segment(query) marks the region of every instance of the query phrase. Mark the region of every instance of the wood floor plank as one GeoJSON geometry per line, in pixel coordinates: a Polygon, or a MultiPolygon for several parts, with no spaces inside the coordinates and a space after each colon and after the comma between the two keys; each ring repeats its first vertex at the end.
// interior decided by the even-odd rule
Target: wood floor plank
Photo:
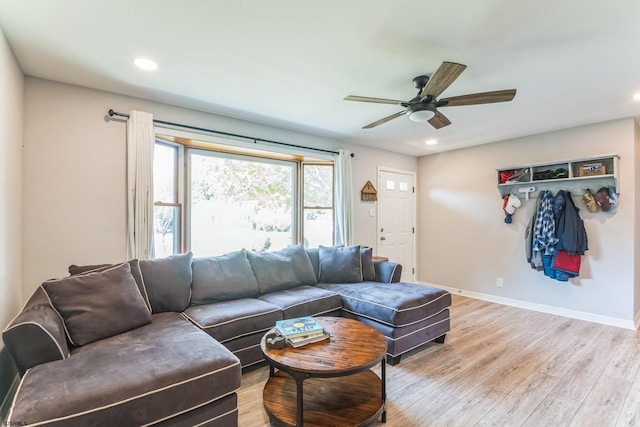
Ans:
{"type": "MultiPolygon", "coordinates": [[[[452,295],[451,329],[444,344],[429,343],[404,355],[399,365],[387,367],[387,423],[376,422],[374,426],[397,427],[452,426],[555,426],[572,425],[607,427],[612,426],[640,426],[640,338],[638,332],[452,295]]],[[[263,365],[244,373],[242,386],[238,393],[239,409],[239,425],[243,427],[261,427],[270,425],[262,403],[262,391],[268,375],[268,368],[263,365]]]]}
{"type": "Polygon", "coordinates": [[[598,426],[610,424],[612,421],[617,419],[628,395],[632,382],[620,377],[609,377],[603,373],[595,384],[572,420],[570,426],[581,427],[588,425],[598,426]]]}
{"type": "Polygon", "coordinates": [[[637,373],[633,382],[621,411],[615,424],[616,427],[625,427],[640,426],[640,373],[637,373]]]}
{"type": "Polygon", "coordinates": [[[633,331],[627,331],[623,342],[619,350],[615,354],[605,371],[605,375],[612,377],[619,377],[631,380],[636,377],[637,374],[640,370],[640,339],[637,332],[633,331]]]}
{"type": "Polygon", "coordinates": [[[581,402],[585,399],[606,367],[613,357],[614,353],[621,345],[624,339],[625,330],[613,327],[608,327],[597,342],[593,342],[575,363],[571,369],[569,369],[555,388],[554,392],[571,398],[581,402]]]}
{"type": "Polygon", "coordinates": [[[523,424],[536,409],[545,399],[559,380],[558,378],[535,372],[517,386],[501,401],[478,422],[477,427],[500,426],[517,426],[523,424]]]}
{"type": "Polygon", "coordinates": [[[536,409],[522,425],[522,427],[537,427],[546,426],[561,427],[568,426],[582,403],[565,396],[556,394],[552,392],[545,399],[536,409]]]}
{"type": "Polygon", "coordinates": [[[483,385],[481,385],[467,392],[464,398],[459,400],[456,404],[452,406],[436,418],[430,421],[427,425],[437,427],[453,427],[458,426],[462,427],[473,426],[480,420],[503,398],[503,395],[483,385]]]}

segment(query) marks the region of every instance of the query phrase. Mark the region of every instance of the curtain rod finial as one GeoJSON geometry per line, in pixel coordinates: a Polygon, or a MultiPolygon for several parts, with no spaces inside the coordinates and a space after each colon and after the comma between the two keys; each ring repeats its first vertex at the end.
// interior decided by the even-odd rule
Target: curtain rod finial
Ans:
{"type": "Polygon", "coordinates": [[[109,109],[108,114],[110,114],[108,115],[112,117],[116,114],[115,113],[113,109],[109,109]]]}

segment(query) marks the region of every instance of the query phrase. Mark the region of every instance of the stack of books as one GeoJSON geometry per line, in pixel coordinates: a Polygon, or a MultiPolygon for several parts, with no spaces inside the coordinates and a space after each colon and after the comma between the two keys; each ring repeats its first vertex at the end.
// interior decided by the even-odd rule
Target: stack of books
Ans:
{"type": "Polygon", "coordinates": [[[301,318],[285,319],[287,320],[276,321],[275,329],[277,333],[284,337],[289,344],[294,348],[328,339],[330,335],[316,320],[311,317],[299,317],[301,318]]]}

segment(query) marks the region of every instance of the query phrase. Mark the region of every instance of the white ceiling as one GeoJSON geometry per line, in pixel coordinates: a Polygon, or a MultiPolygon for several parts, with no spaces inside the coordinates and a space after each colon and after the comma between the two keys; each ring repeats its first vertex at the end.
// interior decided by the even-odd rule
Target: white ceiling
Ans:
{"type": "Polygon", "coordinates": [[[163,0],[0,0],[0,25],[26,75],[110,91],[363,144],[412,155],[427,154],[585,124],[640,115],[640,102],[631,99],[640,89],[640,0],[541,0],[525,2],[509,0],[470,0],[448,1],[406,0],[383,1],[365,0],[241,0],[163,0]],[[433,73],[444,60],[467,64],[467,70],[443,93],[442,97],[513,88],[519,91],[511,103],[440,108],[453,124],[437,131],[425,123],[415,123],[403,116],[369,131],[360,127],[401,110],[399,106],[343,101],[344,95],[356,95],[407,100],[418,94],[412,85],[413,76],[433,73]],[[131,61],[140,55],[154,59],[160,66],[153,74],[136,69],[131,61]],[[423,141],[435,137],[440,144],[428,148],[423,141]]]}

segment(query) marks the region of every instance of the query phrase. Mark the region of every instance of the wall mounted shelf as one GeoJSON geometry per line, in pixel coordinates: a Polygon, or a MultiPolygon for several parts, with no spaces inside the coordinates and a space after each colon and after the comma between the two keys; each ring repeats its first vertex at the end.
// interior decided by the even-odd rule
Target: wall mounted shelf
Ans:
{"type": "Polygon", "coordinates": [[[549,190],[555,192],[561,190],[569,191],[574,195],[582,195],[587,188],[594,194],[601,187],[614,187],[618,194],[620,190],[618,177],[619,171],[619,156],[615,154],[609,154],[596,157],[523,165],[512,167],[497,168],[497,176],[498,188],[501,197],[513,193],[526,198],[531,194],[535,197],[541,190],[549,190]],[[509,180],[503,182],[505,177],[512,173],[515,175],[509,180]]]}

